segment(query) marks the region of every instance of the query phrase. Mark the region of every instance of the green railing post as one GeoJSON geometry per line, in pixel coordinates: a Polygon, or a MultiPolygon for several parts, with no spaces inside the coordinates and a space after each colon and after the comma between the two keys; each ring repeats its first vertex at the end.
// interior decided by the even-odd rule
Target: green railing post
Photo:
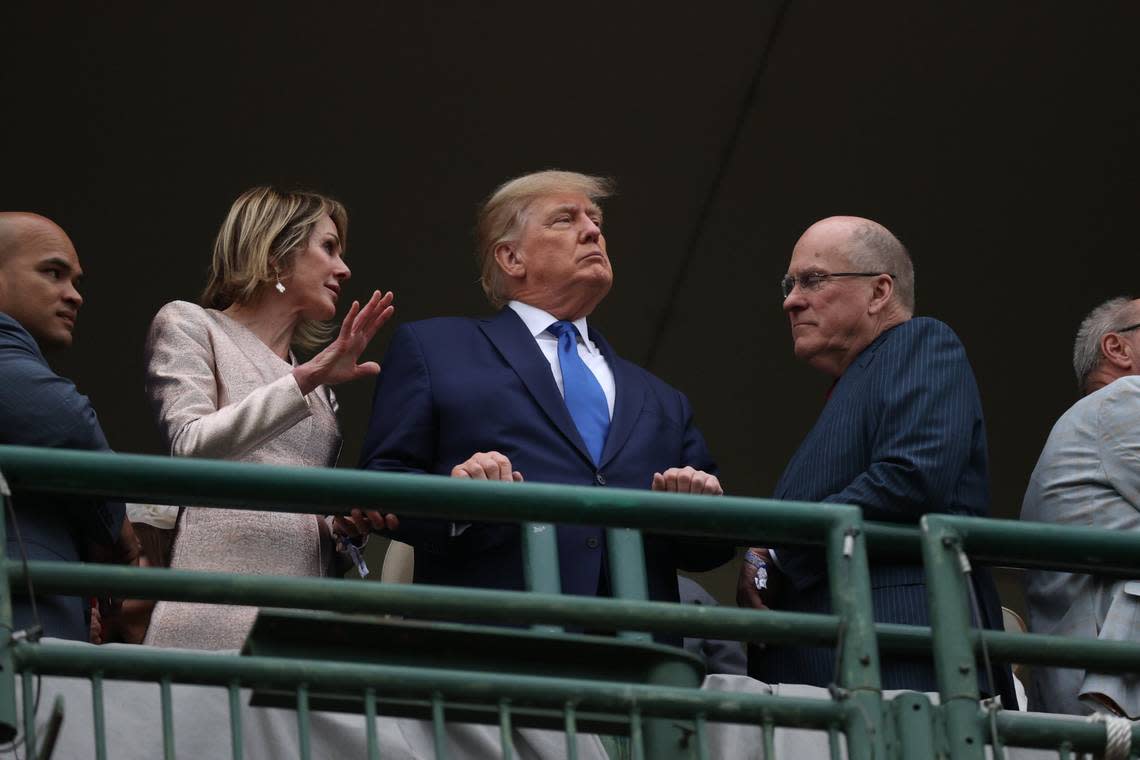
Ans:
{"type": "MultiPolygon", "coordinates": [[[[640,531],[626,528],[606,528],[607,556],[612,594],[615,598],[634,601],[648,601],[647,578],[645,564],[643,540],[640,531]]],[[[618,636],[626,639],[648,641],[652,639],[651,634],[635,631],[621,631],[618,636]]]]}
{"type": "MultiPolygon", "coordinates": [[[[0,742],[9,742],[16,736],[18,723],[16,697],[15,667],[11,651],[13,627],[13,617],[10,585],[5,577],[5,582],[0,583],[0,742]]],[[[0,471],[0,543],[0,561],[6,559],[6,519],[10,509],[11,493],[4,475],[0,471]]]]}
{"type": "MultiPolygon", "coordinates": [[[[527,591],[560,595],[561,589],[556,525],[550,523],[524,522],[521,527],[524,575],[527,591]]],[[[558,632],[563,629],[559,626],[544,624],[536,624],[531,626],[534,630],[548,632],[558,632]]]]}
{"type": "Polygon", "coordinates": [[[978,675],[970,634],[970,619],[965,576],[961,562],[964,555],[959,534],[944,523],[939,515],[927,514],[921,520],[922,544],[932,636],[933,655],[940,696],[940,711],[944,718],[950,756],[956,760],[982,760],[985,754],[984,740],[979,720],[979,704],[978,675]]]}
{"type": "Polygon", "coordinates": [[[934,760],[942,755],[936,749],[933,715],[934,711],[928,698],[923,693],[909,692],[896,696],[890,703],[895,725],[895,733],[898,751],[894,755],[903,760],[934,760]]]}
{"type": "Polygon", "coordinates": [[[886,757],[883,727],[884,711],[882,702],[879,657],[872,613],[870,578],[861,514],[854,507],[850,517],[836,519],[827,536],[828,575],[833,613],[842,619],[837,655],[840,686],[845,690],[848,708],[845,719],[848,759],[853,760],[867,760],[886,757]]]}

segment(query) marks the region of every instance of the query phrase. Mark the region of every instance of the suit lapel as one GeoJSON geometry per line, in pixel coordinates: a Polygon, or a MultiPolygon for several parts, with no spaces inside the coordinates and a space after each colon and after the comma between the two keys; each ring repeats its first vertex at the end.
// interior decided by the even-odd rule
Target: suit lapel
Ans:
{"type": "Polygon", "coordinates": [[[519,377],[529,392],[551,421],[587,461],[592,463],[592,459],[571,417],[564,401],[555,384],[550,365],[522,320],[509,307],[503,309],[494,318],[479,322],[480,328],[519,377]]]}
{"type": "Polygon", "coordinates": [[[614,376],[616,392],[614,412],[603,453],[599,465],[599,469],[607,465],[627,442],[644,405],[645,391],[643,381],[633,366],[617,357],[610,346],[598,332],[590,328],[590,337],[602,352],[614,376]]]}

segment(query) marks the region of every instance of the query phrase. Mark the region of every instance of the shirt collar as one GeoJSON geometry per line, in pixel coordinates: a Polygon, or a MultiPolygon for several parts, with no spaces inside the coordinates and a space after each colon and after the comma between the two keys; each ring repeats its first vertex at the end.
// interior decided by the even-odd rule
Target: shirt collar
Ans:
{"type": "MultiPolygon", "coordinates": [[[[558,320],[546,311],[519,301],[511,300],[508,305],[522,320],[532,335],[537,339],[553,323],[558,320]]],[[[583,343],[591,353],[598,353],[599,349],[589,338],[586,316],[573,321],[573,322],[583,340],[583,343]]]]}

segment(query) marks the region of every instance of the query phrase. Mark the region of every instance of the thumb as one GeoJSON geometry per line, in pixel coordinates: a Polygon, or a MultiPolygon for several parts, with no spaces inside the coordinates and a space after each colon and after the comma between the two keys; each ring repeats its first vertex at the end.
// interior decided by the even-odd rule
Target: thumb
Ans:
{"type": "Polygon", "coordinates": [[[354,370],[354,376],[360,378],[358,377],[374,376],[380,374],[380,365],[376,362],[368,362],[357,365],[354,370]]]}

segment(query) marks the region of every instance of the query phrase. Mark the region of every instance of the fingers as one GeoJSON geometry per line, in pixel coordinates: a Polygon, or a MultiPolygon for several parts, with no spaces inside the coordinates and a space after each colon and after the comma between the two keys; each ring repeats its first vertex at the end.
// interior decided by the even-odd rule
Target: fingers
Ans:
{"type": "Polygon", "coordinates": [[[389,513],[384,513],[374,510],[370,510],[366,514],[372,530],[379,532],[383,532],[391,530],[398,530],[399,525],[399,521],[396,515],[389,513]]]}
{"type": "Polygon", "coordinates": [[[394,294],[390,291],[381,296],[380,291],[376,290],[366,305],[360,312],[355,327],[355,331],[363,336],[366,342],[371,340],[380,327],[395,313],[392,305],[394,294]]]}
{"type": "Polygon", "coordinates": [[[354,300],[352,303],[348,312],[343,319],[339,335],[340,338],[348,338],[352,333],[356,320],[361,308],[359,301],[354,300]]]}
{"type": "Polygon", "coordinates": [[[512,471],[512,478],[513,482],[523,482],[524,480],[523,475],[517,471],[512,471]]]}
{"type": "Polygon", "coordinates": [[[516,480],[510,460],[502,454],[496,451],[489,452],[478,452],[464,462],[454,467],[451,473],[451,477],[467,478],[478,480],[485,480],[515,482],[521,481],[521,473],[516,480]]]}
{"type": "Polygon", "coordinates": [[[351,514],[346,516],[339,515],[333,518],[333,530],[351,539],[356,539],[370,532],[371,526],[363,514],[360,509],[354,509],[351,514]]]}
{"type": "Polygon", "coordinates": [[[687,466],[683,468],[670,468],[661,473],[654,473],[651,485],[651,490],[677,493],[712,495],[723,495],[723,489],[717,477],[703,471],[687,466]]]}

